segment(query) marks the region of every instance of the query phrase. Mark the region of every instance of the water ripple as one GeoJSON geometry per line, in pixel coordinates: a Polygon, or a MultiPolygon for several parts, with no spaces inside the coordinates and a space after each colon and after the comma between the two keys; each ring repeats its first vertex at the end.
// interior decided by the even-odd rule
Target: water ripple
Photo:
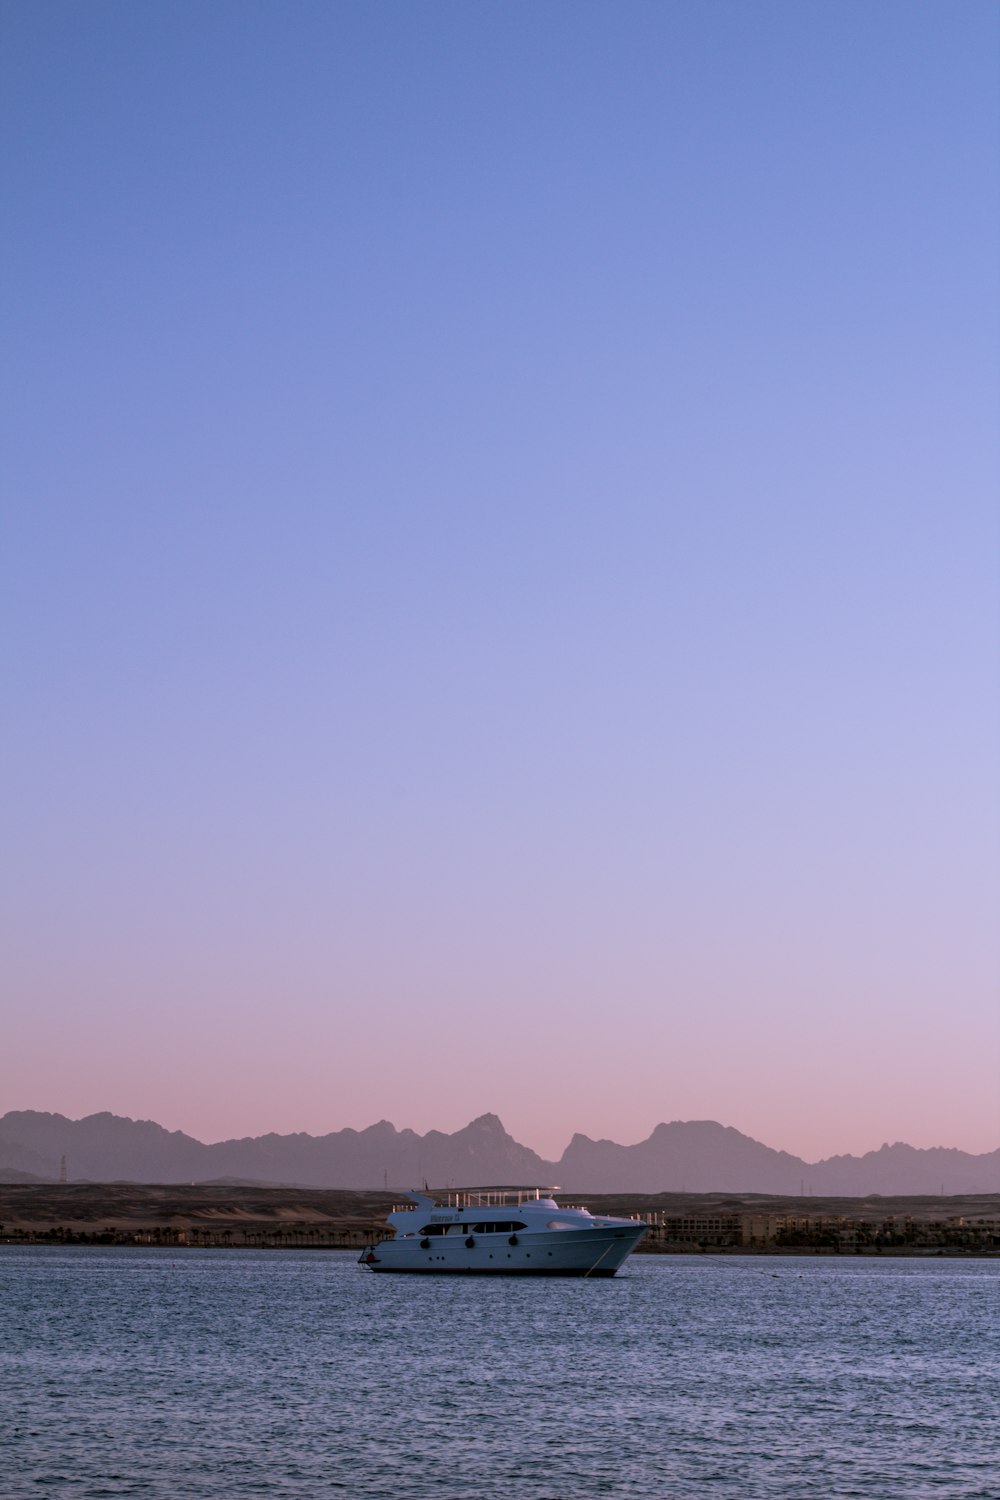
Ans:
{"type": "Polygon", "coordinates": [[[610,1495],[630,1500],[947,1500],[999,1500],[1000,1263],[783,1260],[777,1273],[750,1258],[637,1258],[613,1281],[517,1281],[371,1276],[346,1253],[1,1247],[0,1252],[0,1486],[4,1500],[51,1494],[63,1500],[314,1500],[347,1494],[378,1500],[487,1500],[499,1494],[542,1500],[610,1495]]]}

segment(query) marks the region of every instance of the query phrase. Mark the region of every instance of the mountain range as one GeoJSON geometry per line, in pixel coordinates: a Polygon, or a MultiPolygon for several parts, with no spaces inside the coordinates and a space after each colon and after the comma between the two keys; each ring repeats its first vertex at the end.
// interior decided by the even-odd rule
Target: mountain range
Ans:
{"type": "Polygon", "coordinates": [[[558,1162],[547,1161],[511,1138],[496,1115],[485,1114],[454,1133],[401,1131],[385,1120],[360,1131],[345,1129],[321,1136],[270,1134],[207,1144],[181,1132],[105,1112],[74,1121],[53,1112],[12,1111],[0,1118],[0,1181],[56,1181],[65,1156],[69,1181],[129,1181],[155,1183],[242,1181],[251,1183],[360,1189],[364,1188],[526,1183],[556,1184],[570,1193],[716,1192],[853,1196],[989,1193],[1000,1189],[1000,1150],[978,1155],[947,1148],[917,1149],[900,1142],[860,1156],[840,1155],[814,1163],[765,1145],[736,1130],[713,1121],[659,1123],[647,1140],[628,1146],[575,1134],[558,1162]]]}

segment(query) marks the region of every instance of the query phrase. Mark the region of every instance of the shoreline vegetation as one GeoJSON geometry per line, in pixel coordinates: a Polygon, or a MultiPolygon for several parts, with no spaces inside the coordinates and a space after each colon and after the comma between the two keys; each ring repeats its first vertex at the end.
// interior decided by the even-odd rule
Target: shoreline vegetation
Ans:
{"type": "MultiPolygon", "coordinates": [[[[66,1183],[0,1185],[0,1245],[129,1245],[173,1248],[358,1249],[387,1235],[385,1216],[403,1196],[402,1191],[360,1191],[203,1184],[66,1183]]],[[[756,1194],[665,1194],[562,1195],[585,1203],[594,1213],[644,1218],[652,1226],[636,1254],[976,1256],[1000,1258],[1000,1194],[953,1197],[857,1198],[776,1197],[756,1194]]]]}

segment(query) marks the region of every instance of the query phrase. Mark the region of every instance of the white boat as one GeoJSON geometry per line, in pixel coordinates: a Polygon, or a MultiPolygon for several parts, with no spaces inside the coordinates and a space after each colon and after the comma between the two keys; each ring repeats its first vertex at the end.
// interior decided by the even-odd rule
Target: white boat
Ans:
{"type": "Polygon", "coordinates": [[[413,1192],[406,1195],[413,1206],[395,1208],[386,1218],[395,1236],[367,1246],[359,1261],[375,1272],[398,1272],[612,1277],[649,1228],[640,1220],[593,1216],[585,1207],[560,1207],[552,1196],[559,1189],[535,1187],[485,1187],[451,1190],[443,1194],[413,1192]]]}

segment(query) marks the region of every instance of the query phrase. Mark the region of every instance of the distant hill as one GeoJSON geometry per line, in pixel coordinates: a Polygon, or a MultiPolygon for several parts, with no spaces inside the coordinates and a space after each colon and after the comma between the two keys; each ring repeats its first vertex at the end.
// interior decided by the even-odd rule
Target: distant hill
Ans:
{"type": "Polygon", "coordinates": [[[9,1113],[0,1120],[0,1164],[55,1179],[62,1155],[66,1155],[71,1181],[200,1182],[234,1179],[283,1185],[330,1186],[359,1189],[387,1184],[400,1188],[427,1181],[437,1185],[478,1181],[550,1181],[554,1166],[514,1141],[495,1116],[484,1115],[453,1135],[432,1131],[423,1136],[382,1121],[361,1131],[347,1129],[317,1138],[304,1133],[238,1139],[207,1145],[181,1132],[170,1132],[151,1121],[139,1122],[102,1112],[74,1122],[60,1115],[26,1111],[9,1113]]]}
{"type": "Polygon", "coordinates": [[[0,1180],[56,1180],[65,1154],[70,1181],[173,1183],[237,1182],[350,1189],[405,1188],[427,1182],[436,1187],[481,1183],[552,1183],[571,1193],[747,1192],[797,1195],[803,1186],[812,1194],[841,1196],[990,1193],[1000,1190],[1000,1150],[978,1156],[948,1148],[917,1149],[899,1142],[858,1157],[845,1154],[812,1164],[713,1121],[661,1122],[646,1141],[628,1146],[575,1134],[559,1162],[550,1162],[514,1140],[495,1115],[485,1114],[455,1133],[399,1131],[386,1120],[359,1131],[347,1129],[321,1136],[271,1134],[207,1144],[154,1123],[99,1113],[74,1122],[59,1114],[15,1110],[0,1118],[0,1180]]]}

